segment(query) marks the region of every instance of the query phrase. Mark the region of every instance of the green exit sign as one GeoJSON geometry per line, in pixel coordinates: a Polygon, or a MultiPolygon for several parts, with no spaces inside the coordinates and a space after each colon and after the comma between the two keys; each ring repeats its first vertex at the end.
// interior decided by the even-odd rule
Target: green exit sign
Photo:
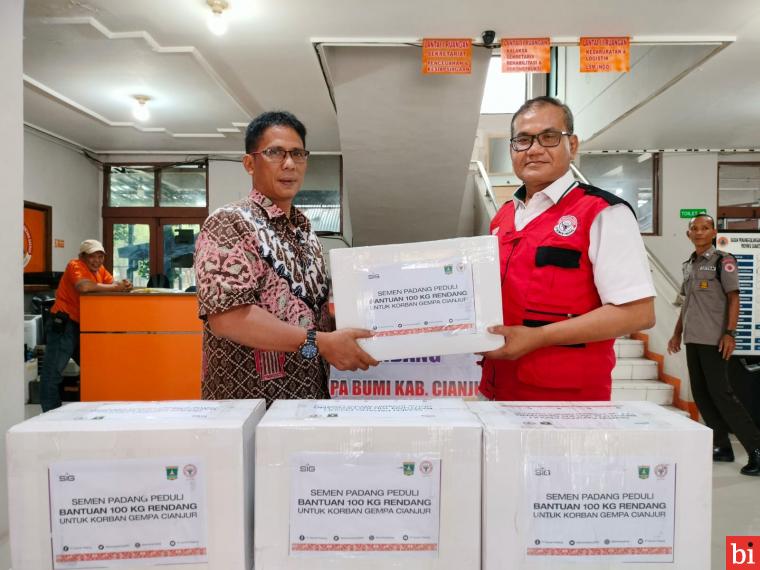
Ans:
{"type": "Polygon", "coordinates": [[[707,209],[680,209],[680,218],[686,218],[690,219],[700,215],[707,214],[707,209]]]}

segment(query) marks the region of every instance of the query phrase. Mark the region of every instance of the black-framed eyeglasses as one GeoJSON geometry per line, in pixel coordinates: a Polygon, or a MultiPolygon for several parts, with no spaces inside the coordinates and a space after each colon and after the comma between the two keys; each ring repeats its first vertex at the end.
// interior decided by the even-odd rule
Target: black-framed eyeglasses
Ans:
{"type": "Polygon", "coordinates": [[[545,131],[534,135],[519,135],[510,139],[510,144],[512,149],[517,152],[526,151],[533,145],[534,141],[538,141],[540,146],[549,148],[559,146],[562,136],[570,136],[574,133],[561,131],[545,131]]]}
{"type": "Polygon", "coordinates": [[[259,151],[248,153],[252,155],[260,154],[266,161],[274,163],[280,163],[284,161],[287,155],[289,154],[294,163],[305,163],[310,155],[310,151],[303,149],[295,149],[289,150],[279,147],[270,147],[259,151]]]}

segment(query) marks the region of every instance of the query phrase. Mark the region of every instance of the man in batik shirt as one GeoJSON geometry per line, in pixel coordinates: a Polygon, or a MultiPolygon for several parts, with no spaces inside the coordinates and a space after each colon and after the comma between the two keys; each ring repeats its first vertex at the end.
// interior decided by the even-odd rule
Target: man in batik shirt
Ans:
{"type": "Polygon", "coordinates": [[[341,370],[365,369],[378,363],[358,346],[356,339],[372,336],[369,331],[350,329],[330,332],[331,324],[328,312],[328,284],[321,246],[306,216],[291,204],[302,185],[309,151],[305,150],[306,129],[296,117],[286,112],[267,112],[254,119],[247,128],[243,166],[252,177],[253,189],[247,198],[219,208],[206,220],[196,243],[195,265],[200,318],[204,321],[202,383],[203,399],[265,398],[269,406],[275,399],[328,398],[329,364],[341,370]]]}

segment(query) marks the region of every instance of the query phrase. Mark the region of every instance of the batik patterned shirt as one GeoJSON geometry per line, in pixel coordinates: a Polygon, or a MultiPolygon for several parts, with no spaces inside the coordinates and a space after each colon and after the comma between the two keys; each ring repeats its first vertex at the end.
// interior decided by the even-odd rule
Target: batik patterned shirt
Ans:
{"type": "Polygon", "coordinates": [[[269,406],[275,399],[328,398],[329,365],[320,357],[309,360],[302,358],[299,352],[287,353],[254,349],[214,335],[208,325],[208,316],[246,305],[257,305],[282,321],[305,329],[330,330],[330,318],[328,312],[328,284],[321,246],[305,215],[293,206],[288,216],[268,198],[254,189],[247,198],[219,208],[206,220],[196,242],[195,266],[200,319],[204,320],[202,379],[202,398],[207,399],[232,399],[265,398],[269,406]]]}

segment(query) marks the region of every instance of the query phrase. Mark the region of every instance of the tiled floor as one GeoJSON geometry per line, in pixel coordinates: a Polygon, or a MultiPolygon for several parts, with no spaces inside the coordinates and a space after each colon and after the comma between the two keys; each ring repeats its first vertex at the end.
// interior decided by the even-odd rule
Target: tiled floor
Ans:
{"type": "Polygon", "coordinates": [[[746,464],[747,458],[746,454],[739,444],[734,442],[733,446],[736,456],[735,463],[717,463],[713,465],[713,510],[712,533],[712,570],[721,570],[725,568],[725,536],[730,535],[760,535],[760,477],[750,477],[741,475],[738,470],[746,464]]]}
{"type": "MultiPolygon", "coordinates": [[[[747,455],[738,443],[734,442],[733,446],[736,456],[735,463],[717,463],[713,465],[713,509],[712,532],[712,570],[721,570],[725,568],[725,536],[730,535],[760,535],[760,477],[751,477],[740,475],[739,470],[747,461],[747,455]]],[[[31,417],[40,413],[40,408],[36,405],[26,405],[26,418],[31,417]]]]}

